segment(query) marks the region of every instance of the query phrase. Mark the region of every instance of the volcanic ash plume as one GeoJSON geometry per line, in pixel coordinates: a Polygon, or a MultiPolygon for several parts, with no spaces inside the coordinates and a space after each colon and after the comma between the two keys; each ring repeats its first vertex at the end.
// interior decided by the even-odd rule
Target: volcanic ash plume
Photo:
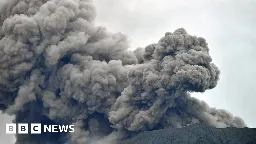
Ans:
{"type": "Polygon", "coordinates": [[[75,133],[44,133],[40,135],[17,135],[17,144],[59,144],[117,143],[121,140],[131,137],[145,130],[152,130],[170,127],[182,127],[196,123],[202,123],[217,127],[245,127],[244,121],[225,111],[211,108],[205,103],[191,97],[189,92],[203,92],[216,86],[219,74],[219,70],[212,62],[206,41],[202,38],[190,35],[182,28],[177,30],[172,33],[168,32],[158,43],[148,45],[146,48],[138,48],[134,52],[128,51],[129,44],[125,36],[120,33],[110,33],[105,28],[97,26],[93,23],[96,14],[95,9],[90,0],[2,0],[0,7],[0,79],[0,110],[15,116],[15,122],[53,124],[63,125],[68,124],[75,124],[75,133]]]}

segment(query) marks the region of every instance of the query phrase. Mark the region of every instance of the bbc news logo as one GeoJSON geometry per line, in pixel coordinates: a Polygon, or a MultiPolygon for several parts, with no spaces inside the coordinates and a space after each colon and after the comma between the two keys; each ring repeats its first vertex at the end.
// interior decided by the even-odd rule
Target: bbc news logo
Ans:
{"type": "Polygon", "coordinates": [[[9,124],[6,124],[6,134],[41,134],[42,132],[45,133],[49,132],[50,133],[61,133],[63,132],[68,133],[73,133],[75,131],[74,126],[75,125],[43,125],[39,123],[31,123],[29,129],[29,124],[25,123],[21,123],[15,124],[17,123],[13,123],[9,124]]]}

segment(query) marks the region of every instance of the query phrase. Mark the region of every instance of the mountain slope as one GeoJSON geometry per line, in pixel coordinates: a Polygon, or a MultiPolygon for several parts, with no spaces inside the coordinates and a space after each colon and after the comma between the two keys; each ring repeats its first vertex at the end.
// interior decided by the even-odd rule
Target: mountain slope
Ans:
{"type": "Polygon", "coordinates": [[[205,125],[199,124],[194,124],[196,125],[191,125],[187,127],[181,128],[171,128],[159,130],[157,130],[149,132],[144,132],[130,139],[124,141],[120,144],[256,144],[256,129],[244,128],[226,128],[220,129],[205,125]]]}

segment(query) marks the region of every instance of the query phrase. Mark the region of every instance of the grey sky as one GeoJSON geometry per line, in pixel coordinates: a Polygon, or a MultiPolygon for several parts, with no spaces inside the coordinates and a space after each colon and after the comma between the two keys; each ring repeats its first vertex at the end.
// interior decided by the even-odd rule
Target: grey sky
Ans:
{"type": "MultiPolygon", "coordinates": [[[[220,80],[218,86],[214,89],[202,94],[193,94],[197,97],[205,101],[211,106],[225,109],[238,116],[242,117],[249,127],[256,127],[256,115],[254,111],[254,106],[256,91],[254,83],[256,79],[256,70],[254,62],[256,58],[253,54],[256,52],[255,44],[256,36],[254,35],[256,23],[256,0],[204,0],[206,1],[198,0],[136,0],[94,0],[98,13],[96,24],[103,25],[107,27],[110,31],[121,32],[128,35],[131,41],[131,49],[141,46],[143,47],[150,43],[155,42],[167,31],[171,32],[178,28],[183,27],[191,34],[204,37],[209,44],[211,55],[215,64],[220,68],[221,72],[220,80]]],[[[5,128],[1,128],[11,119],[0,115],[0,140],[4,139],[6,144],[12,143],[13,139],[9,136],[3,135],[5,128]]]]}

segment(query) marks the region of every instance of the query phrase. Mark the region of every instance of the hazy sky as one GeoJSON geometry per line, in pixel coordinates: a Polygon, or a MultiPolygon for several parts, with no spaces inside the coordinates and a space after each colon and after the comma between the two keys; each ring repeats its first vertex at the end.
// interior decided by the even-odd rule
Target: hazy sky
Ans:
{"type": "MultiPolygon", "coordinates": [[[[202,94],[194,94],[194,96],[206,101],[209,105],[218,108],[222,108],[227,110],[234,114],[243,118],[249,127],[256,127],[256,112],[254,112],[254,102],[256,102],[256,68],[254,62],[256,62],[256,35],[253,33],[256,32],[256,0],[192,0],[105,0],[94,0],[97,8],[98,14],[96,21],[97,24],[106,26],[110,31],[117,32],[122,32],[128,35],[131,42],[131,49],[138,47],[144,47],[148,44],[156,42],[168,31],[172,31],[178,28],[183,27],[187,30],[189,34],[205,37],[210,46],[210,52],[214,62],[219,68],[221,72],[220,80],[218,86],[214,89],[202,94]]],[[[3,128],[8,120],[0,115],[0,140],[6,140],[6,144],[13,143],[13,138],[10,142],[4,133],[5,128],[3,128]]]]}

